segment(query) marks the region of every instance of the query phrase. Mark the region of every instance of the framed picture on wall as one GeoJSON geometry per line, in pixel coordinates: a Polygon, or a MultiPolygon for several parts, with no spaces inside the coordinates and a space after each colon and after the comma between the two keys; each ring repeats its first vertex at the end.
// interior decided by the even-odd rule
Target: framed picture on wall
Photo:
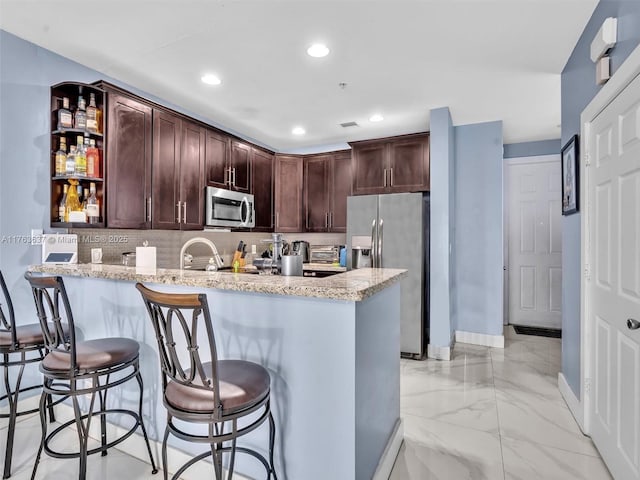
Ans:
{"type": "Polygon", "coordinates": [[[579,200],[579,142],[578,135],[574,135],[570,141],[562,148],[561,153],[562,185],[562,215],[568,215],[578,212],[579,200]]]}

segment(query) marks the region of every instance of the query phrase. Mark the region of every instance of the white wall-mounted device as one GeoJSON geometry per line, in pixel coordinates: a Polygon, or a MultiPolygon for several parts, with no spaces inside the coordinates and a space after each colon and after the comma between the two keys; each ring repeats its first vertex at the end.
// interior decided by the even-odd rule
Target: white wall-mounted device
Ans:
{"type": "Polygon", "coordinates": [[[612,48],[615,46],[617,39],[617,18],[613,17],[606,18],[591,44],[590,56],[592,61],[595,63],[612,48]]]}
{"type": "Polygon", "coordinates": [[[44,234],[42,237],[42,264],[76,264],[78,256],[77,251],[78,243],[76,234],[44,234]]]}

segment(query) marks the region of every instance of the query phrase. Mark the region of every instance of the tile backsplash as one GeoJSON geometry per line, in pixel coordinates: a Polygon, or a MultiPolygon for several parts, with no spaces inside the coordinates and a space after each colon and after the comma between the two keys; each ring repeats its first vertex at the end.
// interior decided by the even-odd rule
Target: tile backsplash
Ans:
{"type": "MultiPolygon", "coordinates": [[[[91,248],[103,248],[103,263],[112,264],[121,264],[121,253],[135,251],[136,247],[143,246],[143,241],[148,241],[149,246],[155,246],[157,250],[157,267],[162,268],[179,268],[179,252],[185,242],[193,237],[205,237],[213,242],[224,261],[225,265],[229,265],[235,250],[240,240],[244,241],[247,245],[247,252],[251,252],[251,245],[256,245],[258,257],[267,248],[271,238],[271,233],[234,232],[188,231],[140,230],[108,229],[70,229],[69,233],[78,234],[78,254],[80,263],[87,263],[91,261],[91,248]]],[[[295,233],[293,234],[283,234],[283,238],[289,242],[296,240],[304,240],[313,245],[346,245],[346,235],[338,233],[295,233]]],[[[210,254],[206,246],[195,244],[188,249],[197,261],[199,257],[205,264],[210,254]]]]}

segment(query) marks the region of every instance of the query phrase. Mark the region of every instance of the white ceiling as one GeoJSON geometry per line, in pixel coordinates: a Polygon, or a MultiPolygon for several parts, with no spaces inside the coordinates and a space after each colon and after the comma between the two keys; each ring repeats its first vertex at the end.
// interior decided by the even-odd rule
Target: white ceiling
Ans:
{"type": "Polygon", "coordinates": [[[330,1],[306,0],[0,0],[0,28],[168,101],[278,151],[295,151],[302,148],[429,130],[429,109],[449,106],[455,125],[503,119],[505,143],[560,138],[560,74],[598,0],[391,0],[377,1],[355,0],[330,1]],[[307,56],[305,49],[314,42],[324,42],[332,52],[321,60],[307,56]],[[208,71],[219,74],[223,84],[213,87],[201,83],[200,77],[208,71]],[[293,126],[305,126],[307,134],[298,138],[290,133],[293,126]],[[383,113],[384,122],[369,123],[370,114],[383,113]],[[339,123],[357,120],[359,127],[341,128],[339,123]],[[337,84],[347,82],[343,90],[337,84]]]}

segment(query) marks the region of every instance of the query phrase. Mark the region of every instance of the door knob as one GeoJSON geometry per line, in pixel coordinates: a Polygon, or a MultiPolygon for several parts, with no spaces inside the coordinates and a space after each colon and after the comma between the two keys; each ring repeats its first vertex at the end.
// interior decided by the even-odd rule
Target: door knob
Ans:
{"type": "Polygon", "coordinates": [[[632,318],[628,318],[630,319],[627,319],[627,325],[628,329],[633,330],[639,329],[640,327],[640,321],[636,320],[632,318]]]}

